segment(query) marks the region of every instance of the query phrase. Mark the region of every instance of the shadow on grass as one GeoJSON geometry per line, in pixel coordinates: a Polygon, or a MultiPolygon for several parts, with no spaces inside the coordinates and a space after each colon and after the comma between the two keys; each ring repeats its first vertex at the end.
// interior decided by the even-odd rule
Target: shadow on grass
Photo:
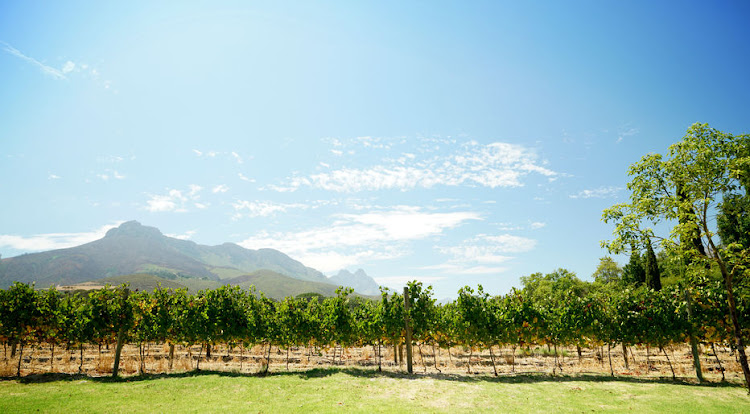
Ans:
{"type": "Polygon", "coordinates": [[[408,374],[404,372],[382,371],[352,367],[329,367],[298,371],[272,371],[268,373],[243,373],[227,371],[195,370],[176,373],[143,374],[131,376],[123,376],[115,378],[108,376],[94,377],[81,374],[47,373],[20,377],[0,377],[0,381],[9,381],[16,380],[23,384],[46,383],[60,381],[87,381],[107,383],[133,382],[206,376],[252,378],[275,377],[296,377],[306,380],[327,377],[340,374],[361,378],[386,378],[404,380],[416,380],[426,378],[442,381],[453,381],[465,383],[486,383],[519,384],[555,382],[561,383],[572,382],[624,383],[637,384],[666,384],[713,388],[724,387],[743,388],[743,384],[728,382],[705,382],[701,383],[685,378],[672,379],[668,377],[650,378],[617,375],[613,377],[609,375],[591,373],[587,374],[558,375],[552,376],[547,373],[532,373],[502,374],[498,376],[461,374],[423,373],[408,374]]]}

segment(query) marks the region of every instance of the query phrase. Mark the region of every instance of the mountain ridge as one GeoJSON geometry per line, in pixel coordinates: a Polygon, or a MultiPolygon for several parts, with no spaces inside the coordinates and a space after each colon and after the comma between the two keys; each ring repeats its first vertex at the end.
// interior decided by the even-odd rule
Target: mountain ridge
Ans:
{"type": "Polygon", "coordinates": [[[211,246],[201,245],[191,241],[178,239],[166,236],[157,228],[143,225],[136,221],[129,221],[107,231],[103,238],[74,247],[27,254],[2,259],[0,263],[0,288],[8,287],[15,281],[40,285],[71,285],[111,277],[132,274],[147,273],[167,278],[195,278],[203,280],[220,282],[226,278],[266,269],[296,280],[328,284],[329,280],[321,272],[303,265],[282,252],[272,249],[250,250],[233,243],[211,246]]]}

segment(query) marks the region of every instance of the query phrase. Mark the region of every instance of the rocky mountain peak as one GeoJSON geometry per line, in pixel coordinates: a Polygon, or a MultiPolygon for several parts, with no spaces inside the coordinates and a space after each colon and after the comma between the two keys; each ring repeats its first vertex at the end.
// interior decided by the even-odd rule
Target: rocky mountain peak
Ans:
{"type": "Polygon", "coordinates": [[[121,224],[119,227],[111,229],[105,235],[106,238],[119,237],[151,238],[158,237],[162,237],[163,235],[158,228],[148,226],[144,226],[137,221],[133,220],[121,224]]]}

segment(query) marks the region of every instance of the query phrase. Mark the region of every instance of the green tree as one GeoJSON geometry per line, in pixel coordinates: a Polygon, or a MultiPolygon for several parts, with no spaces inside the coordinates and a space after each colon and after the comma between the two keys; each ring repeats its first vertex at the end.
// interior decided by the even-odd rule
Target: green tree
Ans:
{"type": "Polygon", "coordinates": [[[629,262],[624,267],[622,280],[626,285],[639,286],[643,285],[646,280],[646,273],[643,259],[633,243],[631,246],[631,254],[629,262]]]}
{"type": "Polygon", "coordinates": [[[661,290],[661,276],[656,255],[653,249],[650,239],[646,239],[646,254],[645,267],[646,285],[653,290],[661,290]]]}
{"type": "Polygon", "coordinates": [[[619,266],[615,260],[608,256],[600,258],[600,262],[592,276],[595,281],[602,284],[616,283],[621,281],[623,274],[623,269],[619,266]]]}
{"type": "Polygon", "coordinates": [[[661,241],[663,247],[682,256],[689,263],[703,263],[706,268],[715,265],[719,267],[726,291],[729,316],[732,323],[735,344],[747,386],[750,391],[750,369],[745,351],[744,339],[738,315],[735,286],[746,273],[750,263],[750,248],[739,243],[734,243],[724,246],[716,240],[717,226],[713,217],[720,208],[719,200],[746,193],[743,184],[748,163],[742,152],[750,139],[748,135],[731,135],[711,128],[706,124],[695,124],[690,127],[682,140],[670,146],[666,158],[659,154],[648,154],[630,167],[629,174],[632,178],[627,188],[631,191],[630,202],[616,205],[604,211],[603,221],[616,223],[614,240],[602,244],[613,253],[624,251],[623,246],[654,237],[654,232],[650,227],[662,222],[675,223],[670,234],[661,241]]]}

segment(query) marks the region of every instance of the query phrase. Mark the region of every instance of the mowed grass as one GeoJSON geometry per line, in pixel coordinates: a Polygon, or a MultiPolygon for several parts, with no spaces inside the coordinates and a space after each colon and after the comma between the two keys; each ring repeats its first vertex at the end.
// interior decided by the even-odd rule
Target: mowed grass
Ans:
{"type": "Polygon", "coordinates": [[[59,375],[0,381],[0,412],[108,412],[260,412],[267,413],[290,412],[561,412],[745,413],[750,412],[750,397],[740,385],[702,385],[598,376],[553,377],[538,375],[527,375],[501,378],[439,375],[432,376],[389,373],[379,374],[371,370],[330,368],[293,373],[273,373],[265,377],[259,376],[209,372],[134,377],[117,380],[59,375]]]}

